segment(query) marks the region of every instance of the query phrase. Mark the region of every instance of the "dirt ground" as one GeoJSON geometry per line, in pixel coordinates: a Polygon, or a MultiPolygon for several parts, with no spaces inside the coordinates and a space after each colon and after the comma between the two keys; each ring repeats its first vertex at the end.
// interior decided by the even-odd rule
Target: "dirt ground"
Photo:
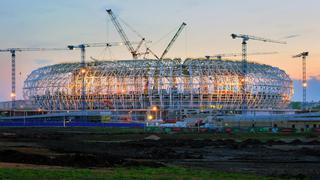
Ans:
{"type": "Polygon", "coordinates": [[[148,134],[141,131],[134,132],[116,131],[111,132],[107,129],[69,128],[0,128],[0,163],[0,167],[6,166],[10,167],[10,163],[15,164],[26,164],[26,166],[37,165],[53,166],[58,167],[65,166],[87,168],[101,168],[119,166],[141,166],[158,167],[174,165],[195,168],[203,168],[228,172],[252,173],[257,175],[281,177],[287,178],[292,177],[300,179],[306,177],[313,179],[320,179],[320,139],[318,135],[298,136],[282,136],[278,138],[259,138],[259,135],[248,138],[237,138],[237,135],[221,137],[214,134],[148,134]]]}

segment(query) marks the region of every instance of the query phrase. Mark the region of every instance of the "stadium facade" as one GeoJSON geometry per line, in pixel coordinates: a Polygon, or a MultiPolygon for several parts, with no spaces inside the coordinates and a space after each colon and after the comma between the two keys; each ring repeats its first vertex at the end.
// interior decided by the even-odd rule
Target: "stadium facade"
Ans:
{"type": "Polygon", "coordinates": [[[49,111],[74,111],[81,110],[82,104],[82,80],[84,76],[85,86],[85,107],[89,110],[108,110],[118,113],[119,117],[129,117],[135,120],[145,119],[153,110],[155,118],[170,118],[192,114],[210,112],[219,110],[224,112],[241,113],[242,106],[245,98],[248,110],[278,110],[285,109],[290,102],[293,94],[292,82],[288,75],[281,69],[267,65],[248,62],[248,69],[245,79],[245,91],[241,90],[243,80],[242,65],[240,61],[224,60],[194,59],[187,59],[183,62],[179,59],[168,59],[164,60],[127,60],[91,62],[86,64],[85,71],[82,71],[80,63],[65,63],[47,66],[34,70],[25,80],[23,92],[25,99],[30,100],[40,107],[49,111]]]}

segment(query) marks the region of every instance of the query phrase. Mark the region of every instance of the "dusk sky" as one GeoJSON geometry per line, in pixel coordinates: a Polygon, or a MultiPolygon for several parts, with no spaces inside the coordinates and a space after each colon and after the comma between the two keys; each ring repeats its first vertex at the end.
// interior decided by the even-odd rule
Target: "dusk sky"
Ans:
{"type": "MultiPolygon", "coordinates": [[[[320,101],[320,27],[320,1],[316,0],[196,0],[84,0],[54,0],[50,1],[36,0],[23,1],[19,0],[1,0],[0,17],[0,38],[1,42],[0,49],[16,47],[52,47],[57,48],[65,47],[70,44],[76,44],[98,42],[121,42],[120,38],[105,10],[110,8],[117,15],[141,34],[154,43],[150,45],[157,54],[161,53],[174,34],[176,30],[183,21],[188,25],[170,51],[167,57],[179,57],[183,59],[187,57],[201,57],[221,53],[241,53],[241,39],[232,40],[230,33],[237,33],[253,35],[278,40],[288,41],[286,45],[253,41],[248,41],[248,53],[259,52],[279,52],[278,54],[268,55],[250,56],[249,60],[278,67],[286,71],[294,81],[295,94],[293,100],[300,101],[302,92],[300,80],[302,76],[301,59],[292,59],[292,55],[305,51],[309,51],[310,55],[307,60],[307,76],[309,80],[309,86],[307,97],[308,101],[320,101]]],[[[80,61],[80,51],[43,52],[17,52],[17,99],[21,99],[23,82],[31,71],[42,66],[64,62],[73,62],[80,61]]],[[[0,69],[0,101],[10,100],[11,84],[11,70],[10,53],[0,53],[1,64],[0,69]]],[[[87,60],[90,56],[100,59],[130,59],[131,57],[125,46],[108,48],[87,48],[87,60]]],[[[138,41],[139,37],[124,25],[130,41],[138,41]]]]}

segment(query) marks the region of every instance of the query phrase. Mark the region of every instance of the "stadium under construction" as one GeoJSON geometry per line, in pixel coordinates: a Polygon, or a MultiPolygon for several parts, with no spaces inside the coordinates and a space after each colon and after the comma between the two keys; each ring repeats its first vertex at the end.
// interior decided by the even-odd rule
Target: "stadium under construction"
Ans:
{"type": "Polygon", "coordinates": [[[138,60],[116,61],[107,61],[88,63],[83,73],[80,63],[59,64],[45,67],[35,70],[29,75],[24,84],[24,97],[47,111],[75,111],[82,110],[81,84],[84,72],[85,89],[85,110],[112,110],[116,119],[144,120],[148,118],[173,119],[185,117],[193,114],[208,113],[214,113],[218,110],[227,113],[240,113],[245,95],[248,110],[272,111],[286,108],[292,96],[292,82],[285,72],[275,67],[254,63],[248,63],[248,73],[246,77],[246,94],[241,94],[242,78],[241,62],[221,60],[188,59],[183,62],[179,59],[168,60],[138,60]]]}
{"type": "MultiPolygon", "coordinates": [[[[56,126],[69,124],[84,125],[83,122],[102,122],[105,127],[111,122],[149,122],[162,120],[166,122],[187,121],[193,118],[193,122],[202,119],[218,126],[263,126],[271,127],[275,124],[279,126],[305,126],[306,122],[313,126],[320,126],[319,121],[320,117],[319,113],[303,114],[294,114],[294,111],[287,109],[293,94],[292,82],[288,75],[281,69],[267,65],[249,62],[247,75],[245,77],[245,94],[242,94],[243,81],[242,62],[229,60],[198,58],[200,59],[187,59],[183,61],[179,59],[149,60],[124,60],[91,62],[86,64],[84,72],[80,63],[66,63],[47,66],[34,70],[25,80],[23,90],[25,101],[17,101],[15,115],[0,118],[5,122],[19,122],[22,126],[29,122],[33,125],[43,121],[46,125],[51,124],[56,126]],[[243,111],[243,103],[246,103],[247,110],[243,111]],[[84,79],[85,88],[81,87],[84,79]],[[85,97],[81,97],[84,89],[85,97]],[[81,108],[84,102],[85,109],[81,108]]],[[[130,124],[134,127],[139,126],[130,124]]]]}

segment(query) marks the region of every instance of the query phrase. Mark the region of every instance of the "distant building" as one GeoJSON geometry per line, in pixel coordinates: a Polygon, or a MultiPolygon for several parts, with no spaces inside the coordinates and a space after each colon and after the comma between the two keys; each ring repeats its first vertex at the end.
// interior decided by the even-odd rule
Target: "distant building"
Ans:
{"type": "MultiPolygon", "coordinates": [[[[40,107],[36,104],[28,100],[16,100],[15,103],[15,110],[34,110],[39,108],[40,107]]],[[[11,110],[12,108],[12,101],[7,101],[3,102],[0,102],[0,110],[11,110]]]]}

